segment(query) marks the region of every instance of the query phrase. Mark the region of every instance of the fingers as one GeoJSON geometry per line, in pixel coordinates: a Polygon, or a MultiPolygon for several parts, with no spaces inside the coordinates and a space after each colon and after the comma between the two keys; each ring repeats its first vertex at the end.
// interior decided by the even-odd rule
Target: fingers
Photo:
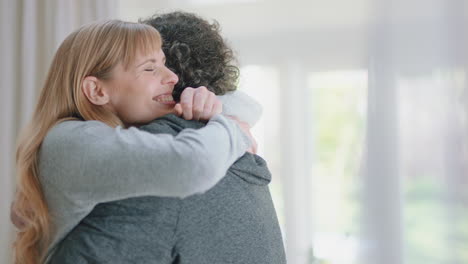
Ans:
{"type": "Polygon", "coordinates": [[[209,93],[208,97],[206,99],[202,113],[200,117],[200,120],[207,120],[209,119],[214,115],[212,114],[216,99],[217,100],[218,100],[214,93],[209,93]]]}
{"type": "MultiPolygon", "coordinates": [[[[202,115],[204,111],[205,107],[205,103],[210,96],[209,92],[208,91],[205,87],[199,87],[195,93],[194,97],[193,106],[193,119],[198,121],[202,115]]],[[[211,105],[207,107],[211,108],[211,105]]]]}
{"type": "Polygon", "coordinates": [[[210,118],[215,115],[217,114],[221,114],[223,109],[223,105],[221,101],[222,100],[220,100],[215,96],[214,95],[215,101],[212,109],[211,116],[210,118]]]}
{"type": "Polygon", "coordinates": [[[218,99],[214,93],[209,91],[206,87],[202,86],[197,88],[188,87],[182,92],[180,102],[180,108],[176,105],[174,108],[174,112],[178,113],[179,109],[183,118],[187,120],[201,120],[206,121],[213,117],[213,116],[222,112],[222,102],[218,99]]]}
{"type": "Polygon", "coordinates": [[[251,141],[251,146],[247,149],[247,153],[248,152],[252,154],[256,154],[257,153],[258,145],[255,139],[251,133],[250,130],[250,125],[249,127],[247,123],[244,123],[243,126],[244,129],[243,129],[246,134],[247,134],[251,141]]]}
{"type": "Polygon", "coordinates": [[[193,88],[189,87],[182,91],[180,103],[182,107],[183,114],[183,118],[187,120],[191,120],[193,116],[192,113],[193,100],[194,92],[195,92],[193,88]]]}
{"type": "Polygon", "coordinates": [[[180,103],[177,103],[174,107],[173,111],[175,112],[173,113],[179,116],[181,116],[183,113],[182,107],[180,103]]]}
{"type": "Polygon", "coordinates": [[[241,120],[237,117],[235,116],[227,115],[227,117],[228,117],[236,122],[244,133],[245,134],[248,136],[251,142],[251,145],[246,151],[250,153],[255,154],[257,153],[258,146],[256,141],[250,131],[250,126],[248,123],[241,120]]]}

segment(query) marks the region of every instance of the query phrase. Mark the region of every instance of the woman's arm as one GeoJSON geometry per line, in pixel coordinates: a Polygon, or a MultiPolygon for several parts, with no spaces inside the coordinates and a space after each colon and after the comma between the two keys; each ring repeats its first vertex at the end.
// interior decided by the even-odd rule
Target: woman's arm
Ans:
{"type": "Polygon", "coordinates": [[[62,192],[66,199],[86,205],[144,195],[151,195],[175,197],[185,197],[189,195],[206,191],[216,184],[225,174],[228,168],[249,148],[250,140],[235,123],[217,114],[205,127],[197,130],[186,129],[174,137],[166,134],[155,135],[133,128],[128,129],[112,128],[100,122],[94,121],[67,121],[57,125],[49,133],[42,144],[40,156],[40,173],[43,184],[51,185],[57,192],[62,192]]]}

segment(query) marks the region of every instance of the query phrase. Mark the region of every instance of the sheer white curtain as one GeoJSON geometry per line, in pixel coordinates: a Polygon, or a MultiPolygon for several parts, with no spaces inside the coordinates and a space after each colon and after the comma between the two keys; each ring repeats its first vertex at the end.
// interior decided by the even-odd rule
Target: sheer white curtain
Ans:
{"type": "Polygon", "coordinates": [[[31,116],[35,103],[36,97],[44,79],[50,62],[57,47],[68,34],[82,24],[98,19],[115,18],[118,10],[117,2],[110,0],[79,0],[0,0],[0,122],[0,144],[1,148],[0,157],[0,263],[10,263],[11,255],[11,241],[13,234],[13,228],[9,221],[9,209],[14,189],[14,156],[16,137],[19,131],[31,116]]]}
{"type": "Polygon", "coordinates": [[[467,259],[465,252],[468,248],[468,217],[467,212],[468,182],[467,85],[467,50],[467,2],[462,0],[394,1],[379,0],[373,3],[370,36],[368,111],[367,129],[363,179],[362,220],[362,248],[361,263],[395,264],[400,263],[466,263],[467,259]]]}

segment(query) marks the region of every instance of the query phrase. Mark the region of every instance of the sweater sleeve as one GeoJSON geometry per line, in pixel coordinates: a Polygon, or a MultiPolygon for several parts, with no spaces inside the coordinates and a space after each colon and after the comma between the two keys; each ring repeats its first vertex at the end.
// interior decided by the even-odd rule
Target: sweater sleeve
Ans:
{"type": "Polygon", "coordinates": [[[241,120],[248,123],[252,127],[258,122],[262,115],[263,109],[259,102],[252,97],[243,92],[239,90],[236,90],[216,97],[223,103],[223,115],[232,115],[237,117],[241,120]]]}
{"type": "Polygon", "coordinates": [[[95,121],[66,121],[57,125],[50,130],[41,146],[39,163],[41,183],[52,185],[53,189],[63,193],[65,199],[85,205],[145,195],[151,195],[171,197],[183,197],[208,190],[213,186],[226,174],[227,170],[245,151],[250,143],[249,139],[240,129],[238,125],[222,116],[218,115],[211,119],[206,126],[197,130],[187,128],[176,136],[165,134],[152,134],[133,128],[126,129],[112,128],[101,122],[95,121]]]}

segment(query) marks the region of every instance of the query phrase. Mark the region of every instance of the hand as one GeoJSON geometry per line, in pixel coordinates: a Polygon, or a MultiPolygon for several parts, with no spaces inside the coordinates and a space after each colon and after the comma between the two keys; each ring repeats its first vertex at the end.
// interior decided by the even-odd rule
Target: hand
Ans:
{"type": "Polygon", "coordinates": [[[249,137],[252,143],[251,145],[246,151],[252,154],[256,154],[258,146],[256,141],[252,135],[250,131],[251,128],[249,124],[248,123],[241,120],[235,116],[229,115],[227,115],[225,116],[236,122],[244,133],[249,137]]]}
{"type": "Polygon", "coordinates": [[[222,113],[222,103],[216,96],[213,92],[209,91],[206,87],[202,86],[198,88],[193,88],[191,87],[185,88],[180,97],[180,102],[174,106],[174,112],[180,116],[187,120],[207,121],[215,115],[222,113]]]}

